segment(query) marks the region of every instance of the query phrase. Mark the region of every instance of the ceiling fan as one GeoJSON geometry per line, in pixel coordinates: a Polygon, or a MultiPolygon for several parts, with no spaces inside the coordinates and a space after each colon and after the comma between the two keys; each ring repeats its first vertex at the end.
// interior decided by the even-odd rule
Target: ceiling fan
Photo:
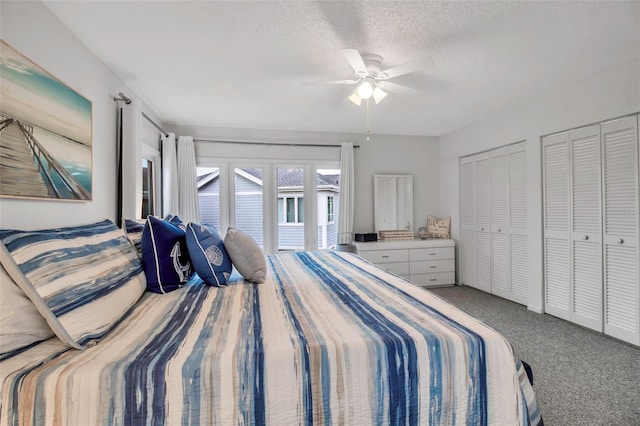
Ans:
{"type": "Polygon", "coordinates": [[[363,99],[367,100],[372,97],[377,105],[380,102],[387,96],[387,92],[401,93],[402,94],[415,92],[415,90],[403,85],[397,83],[393,83],[388,80],[398,76],[403,75],[417,71],[423,68],[434,64],[433,58],[429,56],[419,59],[391,68],[383,69],[383,57],[373,54],[361,54],[358,50],[350,48],[341,49],[343,55],[353,69],[354,73],[354,79],[338,80],[334,80],[312,83],[310,84],[329,84],[358,85],[357,89],[347,98],[356,105],[360,105],[363,99]]]}

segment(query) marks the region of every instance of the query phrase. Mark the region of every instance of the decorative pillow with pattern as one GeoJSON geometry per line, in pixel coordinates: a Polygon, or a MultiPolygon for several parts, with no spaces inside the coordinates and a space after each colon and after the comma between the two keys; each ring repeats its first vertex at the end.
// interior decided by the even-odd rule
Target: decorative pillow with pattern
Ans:
{"type": "Polygon", "coordinates": [[[146,223],[146,219],[142,220],[136,220],[123,218],[122,223],[122,227],[124,231],[125,235],[131,243],[135,248],[137,252],[139,257],[141,257],[141,241],[144,228],[146,223]]]}
{"type": "Polygon", "coordinates": [[[190,258],[195,270],[198,275],[206,284],[217,287],[221,286],[225,286],[233,268],[230,258],[226,250],[222,239],[216,229],[210,225],[204,224],[188,223],[186,231],[186,240],[190,258]]]}
{"type": "Polygon", "coordinates": [[[193,273],[192,267],[186,243],[186,234],[184,230],[170,222],[153,216],[149,216],[146,223],[141,242],[142,254],[142,264],[147,280],[147,289],[153,292],[164,294],[182,287],[189,279],[193,273]]]}
{"type": "Polygon", "coordinates": [[[69,346],[80,349],[91,340],[102,337],[118,322],[141,297],[146,287],[146,283],[140,261],[134,249],[118,227],[108,220],[81,226],[36,231],[0,230],[0,260],[7,272],[24,293],[35,305],[56,335],[69,346]]]}
{"type": "Polygon", "coordinates": [[[451,219],[450,217],[439,219],[429,215],[427,219],[428,238],[450,239],[450,223],[451,219]]]}

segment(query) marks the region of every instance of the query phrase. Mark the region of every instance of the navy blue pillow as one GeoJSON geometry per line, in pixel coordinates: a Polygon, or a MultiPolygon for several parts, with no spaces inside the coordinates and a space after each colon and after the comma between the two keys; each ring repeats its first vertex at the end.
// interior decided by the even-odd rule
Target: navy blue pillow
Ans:
{"type": "Polygon", "coordinates": [[[181,219],[176,215],[169,214],[165,216],[164,221],[170,222],[171,223],[177,226],[181,229],[186,231],[186,227],[181,219]]]}
{"type": "Polygon", "coordinates": [[[192,222],[187,225],[186,234],[186,240],[190,258],[194,267],[195,271],[206,284],[217,287],[226,285],[228,279],[232,271],[232,264],[229,256],[224,246],[223,240],[215,228],[209,225],[203,224],[197,224],[192,222]]]}
{"type": "Polygon", "coordinates": [[[147,290],[158,293],[166,293],[178,289],[186,283],[193,273],[186,243],[186,232],[173,224],[155,217],[149,216],[143,232],[141,244],[142,252],[142,264],[147,280],[147,290]]]}

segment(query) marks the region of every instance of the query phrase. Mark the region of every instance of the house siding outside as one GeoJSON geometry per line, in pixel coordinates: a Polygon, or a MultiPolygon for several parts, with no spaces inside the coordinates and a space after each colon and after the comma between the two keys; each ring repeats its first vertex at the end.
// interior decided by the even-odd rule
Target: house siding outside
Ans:
{"type": "MultiPolygon", "coordinates": [[[[235,227],[251,236],[259,245],[263,247],[263,213],[262,186],[254,181],[236,173],[235,178],[235,227]]],[[[339,193],[325,190],[318,189],[318,248],[323,249],[335,248],[337,243],[337,217],[339,209],[339,193]],[[327,224],[327,196],[334,196],[334,222],[327,224]]],[[[220,229],[220,179],[216,177],[198,188],[201,221],[215,227],[223,236],[226,231],[220,229]]],[[[304,250],[305,246],[304,224],[278,223],[278,247],[282,250],[304,250]]],[[[298,192],[286,192],[278,195],[287,197],[303,197],[303,191],[298,192]]]]}

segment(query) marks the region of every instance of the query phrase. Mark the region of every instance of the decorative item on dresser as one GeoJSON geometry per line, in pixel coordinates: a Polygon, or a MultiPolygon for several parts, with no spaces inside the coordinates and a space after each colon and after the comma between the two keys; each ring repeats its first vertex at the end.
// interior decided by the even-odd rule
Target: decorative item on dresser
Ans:
{"type": "Polygon", "coordinates": [[[417,239],[401,241],[385,241],[361,243],[356,243],[359,255],[365,259],[391,272],[401,276],[421,286],[425,287],[451,285],[455,284],[455,242],[450,239],[424,240],[417,239]]]}

